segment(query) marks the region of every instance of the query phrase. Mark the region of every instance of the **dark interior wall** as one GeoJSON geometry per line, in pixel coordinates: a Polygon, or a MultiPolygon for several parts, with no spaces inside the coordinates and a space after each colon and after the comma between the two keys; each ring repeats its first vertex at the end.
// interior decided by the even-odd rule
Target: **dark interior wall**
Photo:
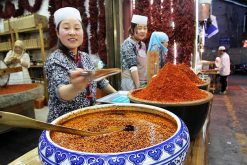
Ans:
{"type": "Polygon", "coordinates": [[[230,39],[230,43],[229,48],[235,48],[242,47],[243,36],[243,32],[244,16],[247,11],[247,8],[243,7],[219,0],[213,0],[212,3],[212,14],[216,16],[218,25],[219,31],[217,34],[210,38],[205,40],[205,48],[208,49],[215,49],[219,46],[220,42],[219,42],[221,38],[225,37],[230,39]]]}

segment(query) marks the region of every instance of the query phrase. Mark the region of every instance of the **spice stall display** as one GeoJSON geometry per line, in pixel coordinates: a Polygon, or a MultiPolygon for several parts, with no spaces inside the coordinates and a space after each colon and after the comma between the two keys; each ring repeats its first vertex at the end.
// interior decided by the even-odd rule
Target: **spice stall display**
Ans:
{"type": "Polygon", "coordinates": [[[116,164],[124,164],[128,165],[143,164],[183,164],[190,144],[190,139],[188,129],[182,121],[182,120],[172,113],[168,111],[158,107],[147,105],[122,103],[120,104],[105,104],[82,108],[61,116],[51,123],[54,124],[62,125],[87,131],[100,132],[106,129],[110,126],[123,127],[121,126],[131,125],[134,129],[124,130],[120,130],[106,134],[94,136],[80,136],[44,130],[40,138],[38,148],[38,152],[40,159],[43,163],[62,164],[107,164],[111,165],[116,164]]]}
{"type": "Polygon", "coordinates": [[[131,102],[153,105],[164,108],[174,113],[180,117],[184,121],[188,128],[190,133],[191,138],[194,139],[200,130],[205,121],[207,115],[210,107],[213,96],[210,92],[199,89],[175,64],[167,63],[149,83],[145,88],[131,91],[127,94],[131,102]]]}

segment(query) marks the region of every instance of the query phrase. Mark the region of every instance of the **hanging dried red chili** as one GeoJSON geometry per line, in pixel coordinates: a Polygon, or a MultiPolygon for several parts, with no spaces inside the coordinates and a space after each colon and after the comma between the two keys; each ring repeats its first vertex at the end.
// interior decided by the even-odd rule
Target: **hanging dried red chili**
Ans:
{"type": "Polygon", "coordinates": [[[197,85],[204,84],[205,82],[198,77],[190,68],[183,63],[181,64],[177,64],[177,66],[181,71],[185,73],[185,75],[187,75],[189,79],[197,85]]]}
{"type": "Polygon", "coordinates": [[[138,91],[133,92],[132,94],[134,97],[146,100],[162,102],[181,102],[197,100],[206,98],[208,94],[198,88],[181,70],[179,70],[177,66],[170,63],[167,63],[158,73],[156,77],[152,78],[148,85],[143,89],[138,91]]]}
{"type": "Polygon", "coordinates": [[[0,88],[0,95],[8,94],[19,93],[17,92],[22,92],[32,89],[36,88],[38,85],[36,84],[18,84],[16,85],[8,85],[5,87],[0,88]]]}

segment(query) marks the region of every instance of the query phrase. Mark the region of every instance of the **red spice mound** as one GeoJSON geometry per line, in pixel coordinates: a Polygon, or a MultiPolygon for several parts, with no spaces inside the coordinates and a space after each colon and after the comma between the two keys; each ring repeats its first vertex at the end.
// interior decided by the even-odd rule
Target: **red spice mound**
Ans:
{"type": "Polygon", "coordinates": [[[0,88],[0,95],[8,94],[19,93],[17,92],[22,92],[36,88],[38,85],[36,84],[18,84],[14,85],[8,85],[4,87],[0,88]]]}
{"type": "Polygon", "coordinates": [[[181,102],[197,100],[206,98],[207,97],[207,93],[201,90],[180,70],[177,66],[170,63],[167,63],[158,73],[154,78],[152,78],[148,85],[143,89],[142,90],[134,91],[132,94],[134,97],[146,100],[162,102],[181,102]]]}
{"type": "Polygon", "coordinates": [[[177,125],[175,121],[167,116],[152,114],[150,113],[125,110],[116,110],[100,112],[93,113],[81,115],[69,120],[62,124],[62,125],[73,128],[95,132],[102,132],[100,131],[106,129],[110,126],[118,126],[122,127],[128,125],[134,126],[134,131],[118,131],[107,134],[95,136],[90,136],[86,137],[58,132],[51,132],[51,139],[59,145],[69,149],[86,152],[99,153],[110,153],[131,151],[148,147],[160,143],[164,141],[170,137],[175,133],[177,129],[177,125]]]}
{"type": "Polygon", "coordinates": [[[191,81],[198,85],[206,83],[198,77],[190,68],[183,63],[184,64],[177,64],[177,67],[188,76],[191,81]]]}

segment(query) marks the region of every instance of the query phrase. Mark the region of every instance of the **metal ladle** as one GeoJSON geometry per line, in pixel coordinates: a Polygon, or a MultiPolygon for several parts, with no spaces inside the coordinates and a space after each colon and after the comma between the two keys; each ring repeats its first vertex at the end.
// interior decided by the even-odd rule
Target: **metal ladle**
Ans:
{"type": "Polygon", "coordinates": [[[16,127],[25,128],[31,128],[36,129],[56,131],[61,132],[83,136],[93,136],[105,134],[114,132],[119,131],[124,131],[124,130],[128,131],[129,127],[130,126],[123,127],[111,126],[106,130],[104,130],[100,132],[93,132],[80,130],[63,126],[51,124],[39,121],[25,116],[13,113],[0,111],[0,124],[16,127]]]}

